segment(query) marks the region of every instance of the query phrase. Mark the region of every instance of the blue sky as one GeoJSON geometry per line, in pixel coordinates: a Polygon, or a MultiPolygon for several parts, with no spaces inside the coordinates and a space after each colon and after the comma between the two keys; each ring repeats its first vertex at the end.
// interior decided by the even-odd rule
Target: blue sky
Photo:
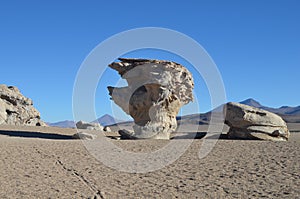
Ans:
{"type": "MultiPolygon", "coordinates": [[[[300,105],[299,79],[300,71],[300,2],[295,0],[216,1],[212,0],[178,1],[157,0],[151,1],[88,1],[0,1],[0,64],[1,68],[0,83],[19,87],[23,94],[33,99],[35,107],[40,111],[43,120],[51,122],[72,119],[72,91],[77,72],[85,58],[98,44],[113,35],[132,28],[151,27],[162,27],[171,29],[184,33],[198,42],[205,48],[218,67],[223,79],[228,101],[241,101],[248,98],[255,98],[266,106],[278,107],[283,105],[296,106],[300,105]]],[[[108,113],[118,112],[110,100],[106,90],[106,86],[116,84],[119,80],[118,74],[108,68],[101,80],[96,95],[96,111],[98,116],[108,113]]],[[[195,75],[196,86],[195,93],[198,98],[200,113],[210,110],[210,98],[205,84],[200,75],[195,75]]],[[[148,58],[170,59],[185,64],[184,60],[165,52],[159,53],[151,51],[130,52],[129,56],[142,56],[148,58]]],[[[187,108],[187,112],[195,112],[195,108],[187,108]]],[[[126,117],[118,113],[115,117],[126,117]]]]}

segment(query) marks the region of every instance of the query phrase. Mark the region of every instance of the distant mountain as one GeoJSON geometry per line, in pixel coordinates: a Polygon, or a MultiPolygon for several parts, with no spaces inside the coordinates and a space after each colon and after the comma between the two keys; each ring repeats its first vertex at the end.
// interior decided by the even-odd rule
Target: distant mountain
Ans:
{"type": "Polygon", "coordinates": [[[265,106],[263,106],[258,102],[253,99],[248,99],[239,103],[251,106],[258,108],[260,108],[274,113],[284,115],[299,115],[300,117],[300,106],[296,107],[283,106],[279,108],[273,108],[265,106]]]}
{"type": "Polygon", "coordinates": [[[74,128],[75,126],[75,122],[73,121],[66,120],[64,121],[57,122],[53,123],[47,123],[48,125],[53,127],[68,128],[74,128]]]}
{"type": "MultiPolygon", "coordinates": [[[[113,117],[107,114],[106,114],[94,121],[91,122],[95,123],[99,123],[103,126],[114,125],[112,124],[124,122],[123,120],[116,119],[113,117]]],[[[63,121],[61,121],[53,123],[46,123],[50,126],[64,128],[72,128],[76,127],[76,122],[67,120],[63,121]]]]}
{"type": "MultiPolygon", "coordinates": [[[[258,101],[255,100],[250,98],[239,103],[243,104],[262,109],[275,113],[281,116],[286,122],[291,123],[300,123],[300,106],[296,107],[283,106],[279,108],[273,108],[261,105],[258,101]]],[[[179,124],[208,124],[210,120],[212,112],[211,110],[210,112],[198,114],[194,114],[177,117],[178,123],[179,124]]],[[[213,110],[216,114],[222,114],[222,109],[223,105],[222,105],[213,110]]]]}
{"type": "Polygon", "coordinates": [[[283,106],[279,108],[273,108],[261,105],[261,104],[253,99],[247,99],[247,100],[240,102],[240,103],[258,108],[260,108],[277,114],[281,116],[286,122],[295,123],[300,123],[300,106],[294,107],[287,106],[283,106]]]}
{"type": "Polygon", "coordinates": [[[204,124],[208,124],[210,119],[210,114],[191,114],[193,115],[188,115],[180,116],[176,117],[178,124],[194,124],[199,125],[204,124]]]}
{"type": "MultiPolygon", "coordinates": [[[[250,98],[239,103],[243,104],[262,109],[275,113],[281,116],[286,122],[291,123],[300,123],[300,106],[296,107],[283,106],[279,108],[273,108],[261,105],[258,101],[255,100],[250,98]]],[[[212,112],[211,110],[210,112],[198,114],[194,114],[182,116],[178,116],[177,118],[178,124],[208,124],[210,120],[212,112]]],[[[130,121],[126,121],[117,119],[108,114],[106,114],[94,121],[92,122],[97,122],[101,124],[103,126],[108,126],[113,125],[117,123],[123,123],[123,125],[128,125],[134,122],[130,121]]],[[[75,122],[66,120],[67,121],[63,121],[54,123],[48,123],[49,126],[52,126],[64,128],[71,128],[75,127],[75,122]]],[[[219,106],[218,108],[214,109],[215,113],[218,114],[222,114],[222,107],[224,106],[219,106]]]]}
{"type": "Polygon", "coordinates": [[[270,108],[266,107],[266,110],[268,110],[275,113],[287,115],[296,115],[300,116],[300,106],[296,107],[294,107],[282,106],[282,107],[275,109],[277,108],[270,108]]]}
{"type": "Polygon", "coordinates": [[[103,126],[113,125],[114,124],[123,122],[125,121],[121,120],[115,118],[108,114],[106,114],[96,120],[92,122],[96,123],[97,122],[103,126]]]}
{"type": "Polygon", "coordinates": [[[297,107],[293,110],[288,112],[288,114],[296,115],[300,115],[300,106],[297,107]]]}
{"type": "Polygon", "coordinates": [[[263,107],[259,102],[251,98],[246,100],[245,100],[239,103],[254,107],[259,108],[263,107]]]}

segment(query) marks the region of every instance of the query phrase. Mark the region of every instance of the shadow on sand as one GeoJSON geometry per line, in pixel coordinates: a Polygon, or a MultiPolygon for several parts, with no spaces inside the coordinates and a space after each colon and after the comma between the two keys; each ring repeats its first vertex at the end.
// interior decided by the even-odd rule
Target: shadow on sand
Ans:
{"type": "MultiPolygon", "coordinates": [[[[176,135],[176,134],[172,137],[170,138],[171,140],[176,139],[180,140],[181,139],[203,139],[206,135],[206,139],[219,139],[234,140],[230,138],[228,138],[227,134],[221,134],[207,135],[207,132],[185,132],[187,133],[176,135]]],[[[118,140],[140,140],[138,139],[132,139],[120,136],[105,136],[108,138],[118,140]]],[[[142,140],[144,139],[139,139],[142,140]]]]}
{"type": "Polygon", "coordinates": [[[176,135],[170,139],[201,139],[205,137],[207,133],[205,132],[187,132],[186,134],[182,135],[176,135]]]}
{"type": "Polygon", "coordinates": [[[32,138],[40,138],[44,139],[59,140],[68,140],[73,139],[71,135],[65,135],[50,133],[33,132],[21,131],[14,131],[0,130],[0,135],[5,135],[15,137],[32,138]]]}
{"type": "Polygon", "coordinates": [[[229,138],[228,138],[227,134],[222,134],[208,135],[207,137],[207,133],[207,132],[189,132],[184,135],[176,136],[170,139],[201,139],[205,137],[206,135],[206,139],[231,139],[229,138]]]}

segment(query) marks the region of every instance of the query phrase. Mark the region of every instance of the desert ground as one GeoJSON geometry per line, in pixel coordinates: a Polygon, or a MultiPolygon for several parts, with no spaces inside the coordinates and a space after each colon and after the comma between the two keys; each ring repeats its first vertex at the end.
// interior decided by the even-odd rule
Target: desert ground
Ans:
{"type": "MultiPolygon", "coordinates": [[[[271,142],[265,141],[220,139],[206,158],[198,159],[198,153],[204,138],[194,139],[191,145],[185,153],[173,163],[159,170],[145,173],[129,173],[116,170],[106,166],[91,155],[81,140],[75,140],[70,137],[77,130],[48,127],[30,127],[0,126],[0,137],[0,198],[135,198],[264,198],[300,198],[300,139],[300,124],[288,124],[292,132],[289,142],[271,142]]],[[[170,142],[166,140],[122,140],[108,139],[114,144],[128,151],[139,152],[156,150],[170,142]]],[[[201,126],[199,132],[205,131],[208,126],[201,126]]],[[[106,136],[113,136],[117,133],[111,133],[106,136]]],[[[188,131],[186,126],[182,131],[188,131]]]]}

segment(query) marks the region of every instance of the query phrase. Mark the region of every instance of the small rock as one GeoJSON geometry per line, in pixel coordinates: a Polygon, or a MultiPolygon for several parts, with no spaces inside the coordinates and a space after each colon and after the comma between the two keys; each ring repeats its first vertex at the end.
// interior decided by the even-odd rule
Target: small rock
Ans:
{"type": "Polygon", "coordinates": [[[103,127],[98,123],[90,123],[82,121],[80,121],[76,123],[76,127],[79,129],[95,130],[98,130],[103,131],[103,127]]]}
{"type": "Polygon", "coordinates": [[[228,193],[226,194],[230,193],[230,189],[228,188],[223,188],[224,192],[228,193]]]}
{"type": "Polygon", "coordinates": [[[106,132],[111,132],[111,131],[110,127],[106,126],[102,129],[106,132]]]}
{"type": "Polygon", "coordinates": [[[136,139],[138,138],[134,137],[134,132],[126,131],[128,130],[122,129],[124,130],[120,130],[118,131],[121,137],[121,139],[136,139]]]}
{"type": "Polygon", "coordinates": [[[97,136],[95,135],[83,132],[79,132],[77,133],[76,133],[72,136],[74,140],[75,139],[89,140],[93,140],[96,139],[97,136]]]}

